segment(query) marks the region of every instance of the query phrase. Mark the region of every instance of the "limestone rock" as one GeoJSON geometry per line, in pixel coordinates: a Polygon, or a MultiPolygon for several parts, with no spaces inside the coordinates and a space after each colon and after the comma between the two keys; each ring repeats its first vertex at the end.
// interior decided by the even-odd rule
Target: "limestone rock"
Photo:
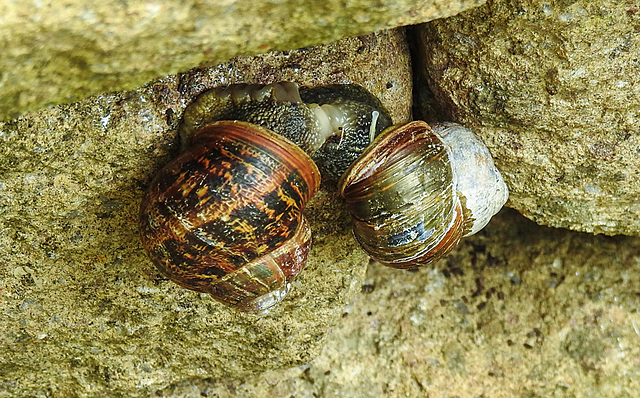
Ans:
{"type": "Polygon", "coordinates": [[[369,88],[387,105],[396,123],[409,119],[411,91],[410,61],[403,31],[397,30],[342,40],[330,45],[252,57],[238,57],[227,63],[158,79],[136,90],[104,94],[76,103],[35,112],[0,126],[0,396],[135,396],[190,377],[218,377],[302,365],[318,354],[330,327],[338,321],[347,302],[359,291],[368,259],[351,237],[350,219],[336,193],[327,187],[309,203],[305,211],[315,237],[309,263],[279,307],[263,318],[234,312],[203,294],[184,289],[161,277],[142,251],[137,224],[139,202],[152,175],[178,151],[176,129],[185,106],[205,89],[230,83],[293,80],[304,86],[354,82],[369,88]]]}
{"type": "Polygon", "coordinates": [[[353,1],[327,0],[320,3],[314,0],[292,0],[278,1],[260,0],[172,1],[108,0],[96,2],[69,0],[50,2],[21,2],[0,0],[0,121],[14,118],[27,111],[55,104],[77,101],[90,95],[134,88],[160,76],[184,71],[194,67],[218,64],[238,55],[252,55],[274,50],[288,50],[331,42],[344,37],[352,37],[398,26],[419,23],[454,14],[481,3],[485,0],[420,0],[353,1]]]}
{"type": "Polygon", "coordinates": [[[640,235],[640,109],[640,77],[638,67],[640,11],[625,2],[582,0],[578,1],[496,0],[457,16],[427,23],[421,29],[421,73],[425,74],[434,98],[441,110],[426,112],[431,118],[457,121],[475,130],[489,147],[510,189],[509,205],[540,224],[595,233],[640,235]]]}

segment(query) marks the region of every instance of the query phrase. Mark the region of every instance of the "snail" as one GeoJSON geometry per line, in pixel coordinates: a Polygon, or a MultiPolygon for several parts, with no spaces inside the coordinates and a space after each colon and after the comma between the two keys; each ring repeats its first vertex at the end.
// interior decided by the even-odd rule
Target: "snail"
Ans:
{"type": "Polygon", "coordinates": [[[377,99],[359,86],[337,85],[299,91],[294,83],[280,83],[266,86],[240,85],[210,90],[200,95],[185,111],[180,132],[182,153],[161,170],[152,181],[140,207],[140,227],[142,244],[151,260],[162,274],[185,288],[208,293],[216,300],[234,309],[264,314],[285,297],[293,280],[304,267],[309,253],[311,232],[302,212],[306,204],[319,188],[321,175],[315,163],[323,165],[325,174],[337,179],[364,150],[375,135],[391,124],[391,118],[377,99]],[[314,162],[305,151],[314,155],[314,162]]]}
{"type": "Polygon", "coordinates": [[[354,235],[365,251],[378,262],[396,268],[414,268],[432,263],[451,251],[462,237],[474,234],[481,230],[506,202],[509,192],[486,146],[471,130],[454,123],[438,123],[431,126],[421,120],[390,127],[382,132],[341,178],[338,187],[353,217],[354,235]]]}
{"type": "Polygon", "coordinates": [[[290,283],[303,267],[309,252],[311,234],[308,223],[301,212],[308,200],[317,192],[320,182],[318,169],[308,156],[293,143],[265,128],[244,122],[222,121],[201,127],[193,138],[193,146],[163,168],[151,183],[147,194],[141,203],[140,220],[142,243],[152,261],[163,274],[173,281],[186,288],[210,294],[225,305],[244,311],[262,312],[277,304],[287,293],[290,283]]]}
{"type": "Polygon", "coordinates": [[[241,84],[206,91],[185,109],[180,132],[183,153],[155,176],[141,205],[140,224],[143,247],[162,274],[183,287],[211,294],[213,298],[234,309],[266,313],[286,296],[292,281],[303,268],[309,252],[311,233],[302,213],[306,203],[318,190],[321,173],[324,180],[336,181],[353,217],[355,238],[370,256],[383,264],[399,268],[407,268],[430,263],[448,253],[460,239],[481,229],[506,201],[508,191],[486,147],[472,132],[456,124],[440,124],[431,129],[424,121],[392,126],[391,118],[379,100],[362,87],[354,85],[335,85],[299,90],[297,84],[284,82],[265,86],[241,84]],[[484,167],[478,175],[475,170],[479,166],[484,167]],[[477,185],[481,175],[485,182],[477,185]]]}

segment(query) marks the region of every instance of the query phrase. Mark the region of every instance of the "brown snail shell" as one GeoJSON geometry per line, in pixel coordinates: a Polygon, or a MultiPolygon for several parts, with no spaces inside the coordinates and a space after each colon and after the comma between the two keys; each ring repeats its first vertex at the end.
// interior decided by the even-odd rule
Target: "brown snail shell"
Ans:
{"type": "MultiPolygon", "coordinates": [[[[447,142],[424,122],[416,121],[407,124],[391,127],[382,132],[342,177],[338,187],[353,217],[354,235],[365,251],[378,262],[395,268],[412,268],[432,263],[445,255],[456,246],[461,237],[477,232],[506,202],[508,191],[486,148],[478,136],[452,133],[447,142]],[[471,173],[471,179],[466,178],[460,173],[471,173]],[[479,176],[488,180],[472,182],[479,176]],[[480,172],[473,171],[478,167],[487,169],[480,172]],[[483,204],[489,200],[493,202],[488,205],[483,204]]],[[[448,124],[438,128],[449,132],[456,126],[467,131],[460,125],[448,124]]]]}
{"type": "Polygon", "coordinates": [[[263,127],[244,122],[222,121],[201,127],[193,136],[193,145],[160,171],[150,185],[149,190],[141,204],[140,217],[141,234],[143,246],[158,269],[168,278],[186,288],[211,294],[214,299],[239,310],[265,312],[280,301],[287,293],[290,283],[304,266],[309,252],[311,236],[308,224],[302,214],[303,207],[319,188],[320,174],[312,160],[295,144],[263,127]]]}
{"type": "Polygon", "coordinates": [[[183,287],[211,294],[214,298],[230,307],[246,311],[266,312],[286,296],[290,283],[305,265],[311,238],[309,227],[301,212],[307,202],[318,190],[320,175],[317,167],[305,151],[324,167],[327,176],[336,180],[363,151],[375,135],[391,124],[391,119],[379,100],[363,88],[355,85],[333,85],[299,91],[296,83],[282,82],[265,86],[241,84],[207,90],[185,109],[180,132],[183,154],[164,168],[153,181],[141,206],[140,222],[143,245],[160,272],[183,287]]]}

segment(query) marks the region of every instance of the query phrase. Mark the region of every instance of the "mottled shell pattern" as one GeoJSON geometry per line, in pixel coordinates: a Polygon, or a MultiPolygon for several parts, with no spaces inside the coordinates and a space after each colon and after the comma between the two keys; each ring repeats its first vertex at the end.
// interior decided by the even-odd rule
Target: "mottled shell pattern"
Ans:
{"type": "Polygon", "coordinates": [[[142,243],[153,262],[166,277],[186,288],[209,293],[217,300],[234,308],[245,311],[264,312],[280,301],[287,293],[291,281],[304,266],[309,251],[311,236],[308,224],[302,214],[303,207],[319,188],[320,175],[314,163],[298,146],[267,129],[244,122],[222,121],[201,127],[193,137],[193,145],[159,172],[142,202],[140,216],[142,243]]]}
{"type": "Polygon", "coordinates": [[[340,181],[339,188],[353,217],[354,235],[365,251],[378,262],[396,268],[413,268],[429,264],[445,255],[456,246],[461,237],[470,235],[482,228],[507,200],[508,190],[486,147],[479,138],[468,129],[452,123],[440,125],[434,130],[424,122],[417,121],[391,127],[381,133],[364,153],[347,171],[340,181]]]}
{"type": "Polygon", "coordinates": [[[310,248],[311,234],[308,223],[302,215],[302,209],[319,188],[320,174],[315,162],[322,166],[325,177],[336,180],[365,149],[376,134],[391,124],[391,119],[379,100],[362,87],[351,85],[335,85],[299,91],[297,84],[285,82],[265,86],[241,84],[206,91],[186,108],[180,130],[183,153],[158,173],[141,205],[140,222],[143,246],[160,272],[173,281],[186,288],[211,294],[213,298],[234,309],[265,313],[287,295],[291,282],[305,265],[310,248]],[[314,163],[307,153],[314,155],[314,163]]]}

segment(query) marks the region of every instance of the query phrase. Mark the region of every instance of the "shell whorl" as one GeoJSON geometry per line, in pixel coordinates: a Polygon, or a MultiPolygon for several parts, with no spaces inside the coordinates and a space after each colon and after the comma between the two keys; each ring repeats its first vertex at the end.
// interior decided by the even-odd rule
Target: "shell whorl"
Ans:
{"type": "Polygon", "coordinates": [[[320,180],[319,171],[309,157],[294,144],[265,128],[244,122],[224,121],[202,127],[195,135],[192,147],[162,169],[153,180],[141,205],[140,220],[142,243],[155,265],[165,276],[184,287],[197,291],[210,293],[215,299],[238,309],[260,311],[269,308],[286,294],[288,284],[305,264],[311,237],[308,225],[302,214],[303,206],[318,191],[320,180]]]}
{"type": "Polygon", "coordinates": [[[412,268],[435,261],[454,248],[462,235],[462,209],[455,193],[452,172],[446,147],[424,122],[412,122],[404,125],[390,127],[381,134],[357,161],[347,171],[340,182],[339,188],[354,219],[354,234],[364,249],[377,261],[396,268],[412,268]]]}
{"type": "Polygon", "coordinates": [[[354,234],[365,251],[377,261],[395,268],[412,268],[429,264],[445,255],[456,246],[461,237],[473,234],[486,225],[490,219],[506,202],[508,191],[486,147],[479,138],[469,130],[452,123],[441,124],[434,130],[424,122],[417,121],[390,127],[381,133],[363,154],[346,172],[340,181],[339,188],[353,217],[354,234]]]}

